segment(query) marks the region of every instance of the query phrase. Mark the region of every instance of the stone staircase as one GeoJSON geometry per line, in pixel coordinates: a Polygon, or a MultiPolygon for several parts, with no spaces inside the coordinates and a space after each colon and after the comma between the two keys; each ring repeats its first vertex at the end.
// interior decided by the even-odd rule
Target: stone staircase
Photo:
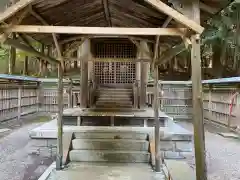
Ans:
{"type": "Polygon", "coordinates": [[[72,149],[69,154],[70,158],[70,162],[94,162],[125,163],[150,163],[149,143],[148,139],[148,135],[144,133],[128,132],[78,132],[80,133],[75,133],[75,137],[72,141],[72,149]]]}
{"type": "Polygon", "coordinates": [[[115,109],[120,108],[132,108],[133,104],[132,100],[133,94],[132,89],[128,88],[99,88],[97,91],[98,96],[97,97],[96,104],[96,108],[111,108],[115,109]]]}

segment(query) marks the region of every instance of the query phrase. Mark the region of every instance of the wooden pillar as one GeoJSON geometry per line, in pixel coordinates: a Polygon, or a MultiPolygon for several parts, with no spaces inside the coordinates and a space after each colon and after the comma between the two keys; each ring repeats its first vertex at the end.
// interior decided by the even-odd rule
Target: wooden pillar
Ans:
{"type": "Polygon", "coordinates": [[[68,108],[72,108],[73,106],[73,92],[72,94],[73,84],[72,79],[70,79],[70,82],[68,92],[68,108]]]}
{"type": "Polygon", "coordinates": [[[25,56],[24,63],[24,69],[23,74],[25,75],[29,75],[29,71],[28,73],[29,69],[28,71],[29,59],[29,57],[27,56],[25,56]]]}
{"type": "Polygon", "coordinates": [[[39,82],[37,84],[37,91],[36,89],[37,93],[37,112],[41,112],[42,104],[42,98],[43,100],[42,95],[42,84],[43,83],[39,82]]]}
{"type": "MultiPolygon", "coordinates": [[[[16,48],[15,48],[11,46],[10,49],[9,57],[8,68],[8,73],[10,74],[14,74],[15,72],[16,57],[16,48]]],[[[16,36],[13,32],[12,39],[16,39],[16,36]]]]}
{"type": "MultiPolygon", "coordinates": [[[[43,72],[44,64],[44,59],[40,59],[39,62],[39,67],[40,71],[38,72],[40,72],[40,76],[43,77],[44,75],[44,70],[43,72]]],[[[41,43],[41,53],[45,54],[44,53],[44,48],[45,48],[43,43],[42,45],[41,43]]]]}
{"type": "MultiPolygon", "coordinates": [[[[193,102],[193,111],[194,117],[193,115],[194,129],[194,140],[195,152],[196,172],[196,179],[199,180],[207,180],[206,162],[205,151],[205,145],[204,124],[203,110],[202,91],[201,66],[201,55],[200,44],[201,46],[200,39],[200,35],[192,35],[191,37],[192,47],[191,54],[192,76],[192,88],[193,98],[192,96],[193,102]]],[[[200,24],[200,17],[199,0],[193,0],[192,3],[192,8],[193,16],[192,16],[195,21],[200,24]]]]}
{"type": "Polygon", "coordinates": [[[58,66],[58,119],[57,123],[58,127],[57,142],[57,151],[56,164],[56,168],[57,170],[61,170],[62,169],[62,165],[63,149],[62,139],[63,133],[63,99],[63,70],[60,64],[58,66]]]}
{"type": "Polygon", "coordinates": [[[81,59],[81,77],[80,89],[81,87],[80,96],[80,107],[83,108],[87,108],[88,102],[88,62],[90,50],[90,42],[91,41],[87,40],[79,47],[78,57],[82,58],[81,59]]]}
{"type": "MultiPolygon", "coordinates": [[[[149,62],[143,62],[142,60],[141,64],[141,68],[140,83],[140,108],[145,108],[146,106],[147,87],[148,80],[148,76],[150,68],[150,66],[149,62]]],[[[141,41],[140,44],[142,50],[144,50],[144,52],[139,49],[140,53],[139,54],[139,58],[142,59],[151,59],[151,57],[148,57],[150,56],[146,54],[146,52],[150,52],[147,43],[143,41],[141,41]]]]}
{"type": "Polygon", "coordinates": [[[63,155],[63,110],[64,106],[63,97],[63,90],[64,86],[63,82],[64,70],[64,65],[63,67],[64,60],[62,56],[62,47],[58,44],[57,40],[53,35],[55,43],[56,48],[58,52],[58,59],[62,62],[58,64],[58,110],[57,131],[57,151],[56,164],[56,168],[57,170],[61,170],[62,169],[63,155]]]}
{"type": "Polygon", "coordinates": [[[159,112],[159,101],[158,97],[159,97],[158,78],[158,67],[155,67],[154,72],[154,110],[155,128],[155,170],[156,172],[160,172],[161,170],[161,159],[160,142],[160,129],[159,112]]]}
{"type": "Polygon", "coordinates": [[[19,122],[21,118],[21,107],[22,101],[21,103],[22,99],[22,86],[23,85],[19,84],[18,89],[18,114],[17,118],[19,122]]]}

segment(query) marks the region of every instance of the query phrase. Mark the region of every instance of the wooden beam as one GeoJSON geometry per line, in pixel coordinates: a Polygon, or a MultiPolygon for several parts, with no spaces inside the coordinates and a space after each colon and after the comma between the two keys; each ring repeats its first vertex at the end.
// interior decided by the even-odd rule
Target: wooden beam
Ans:
{"type": "Polygon", "coordinates": [[[24,51],[35,56],[46,60],[51,63],[59,63],[59,61],[51,57],[45,55],[39,52],[24,44],[23,44],[17,40],[9,39],[8,39],[3,43],[5,44],[13,47],[24,51]]]}
{"type": "Polygon", "coordinates": [[[31,7],[30,13],[44,25],[49,25],[45,19],[41,16],[32,8],[31,7]]]}
{"type": "MultiPolygon", "coordinates": [[[[158,57],[156,56],[158,56],[159,44],[160,40],[160,36],[156,36],[156,41],[154,49],[154,53],[153,57],[152,66],[151,67],[153,71],[154,69],[155,63],[158,57]]],[[[166,28],[171,21],[172,21],[172,17],[170,16],[168,16],[168,17],[165,21],[162,26],[162,28],[166,28]]]]}
{"type": "Polygon", "coordinates": [[[161,1],[159,0],[144,0],[148,3],[160,11],[166,14],[187,27],[191,29],[199,34],[201,34],[204,30],[204,28],[194,21],[188,18],[182,14],[170,7],[161,1]]]}
{"type": "Polygon", "coordinates": [[[210,6],[209,6],[202,2],[200,2],[200,6],[201,10],[202,10],[211,14],[215,14],[218,13],[219,10],[217,8],[210,6]]]}
{"type": "Polygon", "coordinates": [[[121,35],[123,36],[113,35],[93,35],[89,36],[77,35],[78,36],[74,36],[69,38],[63,39],[59,41],[59,44],[65,44],[69,43],[73,41],[82,40],[84,38],[96,39],[97,38],[131,38],[135,40],[141,40],[145,41],[149,43],[156,43],[154,42],[156,41],[145,38],[133,36],[127,36],[121,35]]]}
{"type": "Polygon", "coordinates": [[[141,47],[140,43],[135,40],[131,38],[129,38],[130,41],[137,46],[138,49],[146,55],[152,58],[153,56],[151,52],[146,50],[141,47]]]}
{"type": "MultiPolygon", "coordinates": [[[[200,2],[200,9],[211,14],[216,14],[219,10],[217,8],[209,6],[202,2],[200,2]]],[[[169,0],[169,3],[171,3],[175,5],[176,7],[176,5],[180,7],[181,7],[182,3],[186,3],[186,1],[184,2],[185,1],[173,0],[169,0]]],[[[175,9],[179,11],[179,9],[176,9],[175,7],[175,9]]],[[[187,1],[190,2],[192,1],[187,1]]]]}
{"type": "Polygon", "coordinates": [[[67,57],[68,57],[75,51],[77,51],[78,47],[82,45],[87,38],[83,38],[81,41],[77,42],[75,42],[72,44],[70,46],[65,52],[67,53],[63,54],[67,57]]]}
{"type": "MultiPolygon", "coordinates": [[[[14,25],[19,25],[27,15],[29,13],[30,9],[28,8],[24,10],[18,17],[14,18],[14,19],[8,26],[12,27],[10,26],[14,25]]],[[[6,40],[11,33],[12,32],[4,33],[0,32],[1,33],[3,34],[0,34],[0,39],[2,42],[6,40]]],[[[4,24],[8,25],[5,23],[4,23],[4,24]]]]}
{"type": "Polygon", "coordinates": [[[108,2],[108,0],[102,0],[102,1],[104,7],[104,11],[105,17],[109,27],[112,27],[111,19],[110,14],[108,2]]]}
{"type": "Polygon", "coordinates": [[[55,46],[57,51],[58,57],[59,58],[62,70],[64,72],[65,67],[64,63],[64,59],[62,55],[62,45],[61,48],[59,44],[55,33],[54,33],[52,34],[55,46]]]}
{"type": "Polygon", "coordinates": [[[140,35],[144,36],[151,35],[172,36],[180,36],[184,35],[185,28],[126,28],[106,27],[86,27],[66,26],[47,26],[27,25],[16,25],[11,27],[3,26],[1,28],[4,32],[8,32],[29,33],[49,33],[70,34],[83,34],[90,35],[88,34],[97,35],[140,35]]]}
{"type": "MultiPolygon", "coordinates": [[[[49,23],[40,15],[31,7],[30,13],[44,25],[47,25],[48,27],[49,23]]],[[[57,35],[53,33],[52,36],[56,36],[57,38],[57,35]]]]}
{"type": "Polygon", "coordinates": [[[174,57],[184,51],[187,50],[184,43],[181,43],[181,44],[174,46],[162,53],[161,57],[156,61],[156,65],[161,65],[166,63],[174,57]]]}
{"type": "Polygon", "coordinates": [[[2,13],[0,15],[0,21],[1,23],[5,21],[7,19],[15,14],[22,9],[31,4],[34,0],[21,0],[19,1],[15,4],[8,8],[2,13]]]}

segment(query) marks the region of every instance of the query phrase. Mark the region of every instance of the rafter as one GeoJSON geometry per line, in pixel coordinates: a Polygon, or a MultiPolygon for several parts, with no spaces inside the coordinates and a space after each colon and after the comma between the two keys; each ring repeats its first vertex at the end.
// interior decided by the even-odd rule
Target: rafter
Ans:
{"type": "Polygon", "coordinates": [[[109,27],[112,27],[111,17],[110,16],[109,5],[108,0],[102,0],[103,5],[104,7],[104,11],[105,17],[109,27]]]}
{"type": "Polygon", "coordinates": [[[1,13],[0,17],[0,21],[1,23],[3,22],[10,17],[22,9],[26,7],[31,4],[34,0],[21,0],[19,1],[15,4],[8,8],[2,13],[1,13]]]}
{"type": "Polygon", "coordinates": [[[170,7],[166,4],[159,0],[144,0],[148,3],[160,11],[166,14],[187,27],[191,29],[199,34],[201,34],[203,32],[204,28],[194,21],[188,18],[182,14],[170,7]]]}
{"type": "MultiPolygon", "coordinates": [[[[18,17],[14,18],[14,20],[7,26],[18,25],[23,21],[23,20],[29,13],[30,12],[30,8],[28,8],[24,10],[18,17]]],[[[8,33],[4,33],[0,34],[0,38],[2,42],[6,40],[11,33],[10,32],[8,33]]],[[[1,22],[4,23],[6,26],[6,23],[5,22],[1,22]]]]}
{"type": "Polygon", "coordinates": [[[125,28],[105,27],[86,27],[66,26],[47,26],[27,25],[16,25],[11,27],[5,26],[1,26],[2,30],[6,33],[10,32],[31,33],[56,33],[67,34],[71,34],[102,35],[140,35],[144,36],[151,35],[172,36],[180,36],[184,35],[185,28],[125,28]]]}

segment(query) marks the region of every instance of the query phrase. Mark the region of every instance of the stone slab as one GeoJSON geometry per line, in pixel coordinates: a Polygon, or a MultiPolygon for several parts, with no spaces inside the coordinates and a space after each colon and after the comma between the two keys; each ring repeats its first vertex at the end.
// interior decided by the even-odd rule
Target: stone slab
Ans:
{"type": "MultiPolygon", "coordinates": [[[[84,109],[77,107],[79,108],[75,108],[65,109],[63,113],[63,116],[81,116],[85,117],[92,116],[103,116],[126,117],[132,117],[149,118],[154,118],[154,112],[153,108],[148,108],[141,110],[135,109],[121,109],[120,112],[117,108],[116,111],[112,110],[104,110],[98,109],[100,110],[90,109],[84,109]]],[[[159,118],[166,118],[173,119],[164,113],[165,112],[159,111],[159,112],[159,118]]]]}
{"type": "MultiPolygon", "coordinates": [[[[64,126],[63,129],[64,132],[69,132],[82,133],[86,132],[103,133],[101,132],[110,133],[114,133],[118,132],[125,133],[145,133],[150,134],[148,135],[154,134],[154,127],[116,127],[118,126],[113,127],[89,126],[64,126]]],[[[167,127],[160,127],[161,139],[162,140],[180,140],[191,141],[193,137],[193,133],[185,129],[179,125],[173,122],[169,122],[167,127]]],[[[42,125],[36,128],[29,131],[29,136],[32,138],[48,139],[49,138],[56,139],[57,137],[57,120],[55,119],[42,125]]]]}
{"type": "Polygon", "coordinates": [[[0,129],[0,133],[4,133],[10,131],[12,129],[3,128],[5,129],[0,129]]]}
{"type": "Polygon", "coordinates": [[[219,135],[224,136],[222,137],[229,138],[240,139],[239,135],[238,135],[234,133],[219,133],[219,135]]]}
{"type": "Polygon", "coordinates": [[[155,173],[148,164],[142,164],[114,163],[70,163],[68,168],[62,171],[55,171],[57,170],[52,171],[51,175],[50,176],[47,180],[79,180],[79,178],[83,179],[92,180],[133,180],[165,180],[165,177],[163,173],[155,173]]]}
{"type": "Polygon", "coordinates": [[[142,140],[146,140],[148,138],[148,134],[146,133],[136,133],[128,132],[130,133],[123,132],[125,133],[117,132],[81,132],[83,133],[79,132],[81,133],[74,133],[75,138],[80,139],[129,139],[142,140]]]}
{"type": "Polygon", "coordinates": [[[149,143],[148,141],[140,140],[121,139],[75,139],[72,141],[72,145],[73,149],[78,150],[119,150],[138,151],[148,151],[149,143]]]}
{"type": "Polygon", "coordinates": [[[150,153],[146,152],[138,151],[125,151],[97,150],[71,150],[70,153],[70,158],[71,162],[113,162],[117,163],[121,162],[130,163],[149,163],[150,161],[150,153]]]}
{"type": "Polygon", "coordinates": [[[195,180],[196,178],[195,174],[193,169],[191,169],[187,162],[175,160],[165,160],[165,163],[168,170],[169,176],[170,176],[172,180],[195,180]],[[180,167],[182,168],[179,168],[180,167]]]}

